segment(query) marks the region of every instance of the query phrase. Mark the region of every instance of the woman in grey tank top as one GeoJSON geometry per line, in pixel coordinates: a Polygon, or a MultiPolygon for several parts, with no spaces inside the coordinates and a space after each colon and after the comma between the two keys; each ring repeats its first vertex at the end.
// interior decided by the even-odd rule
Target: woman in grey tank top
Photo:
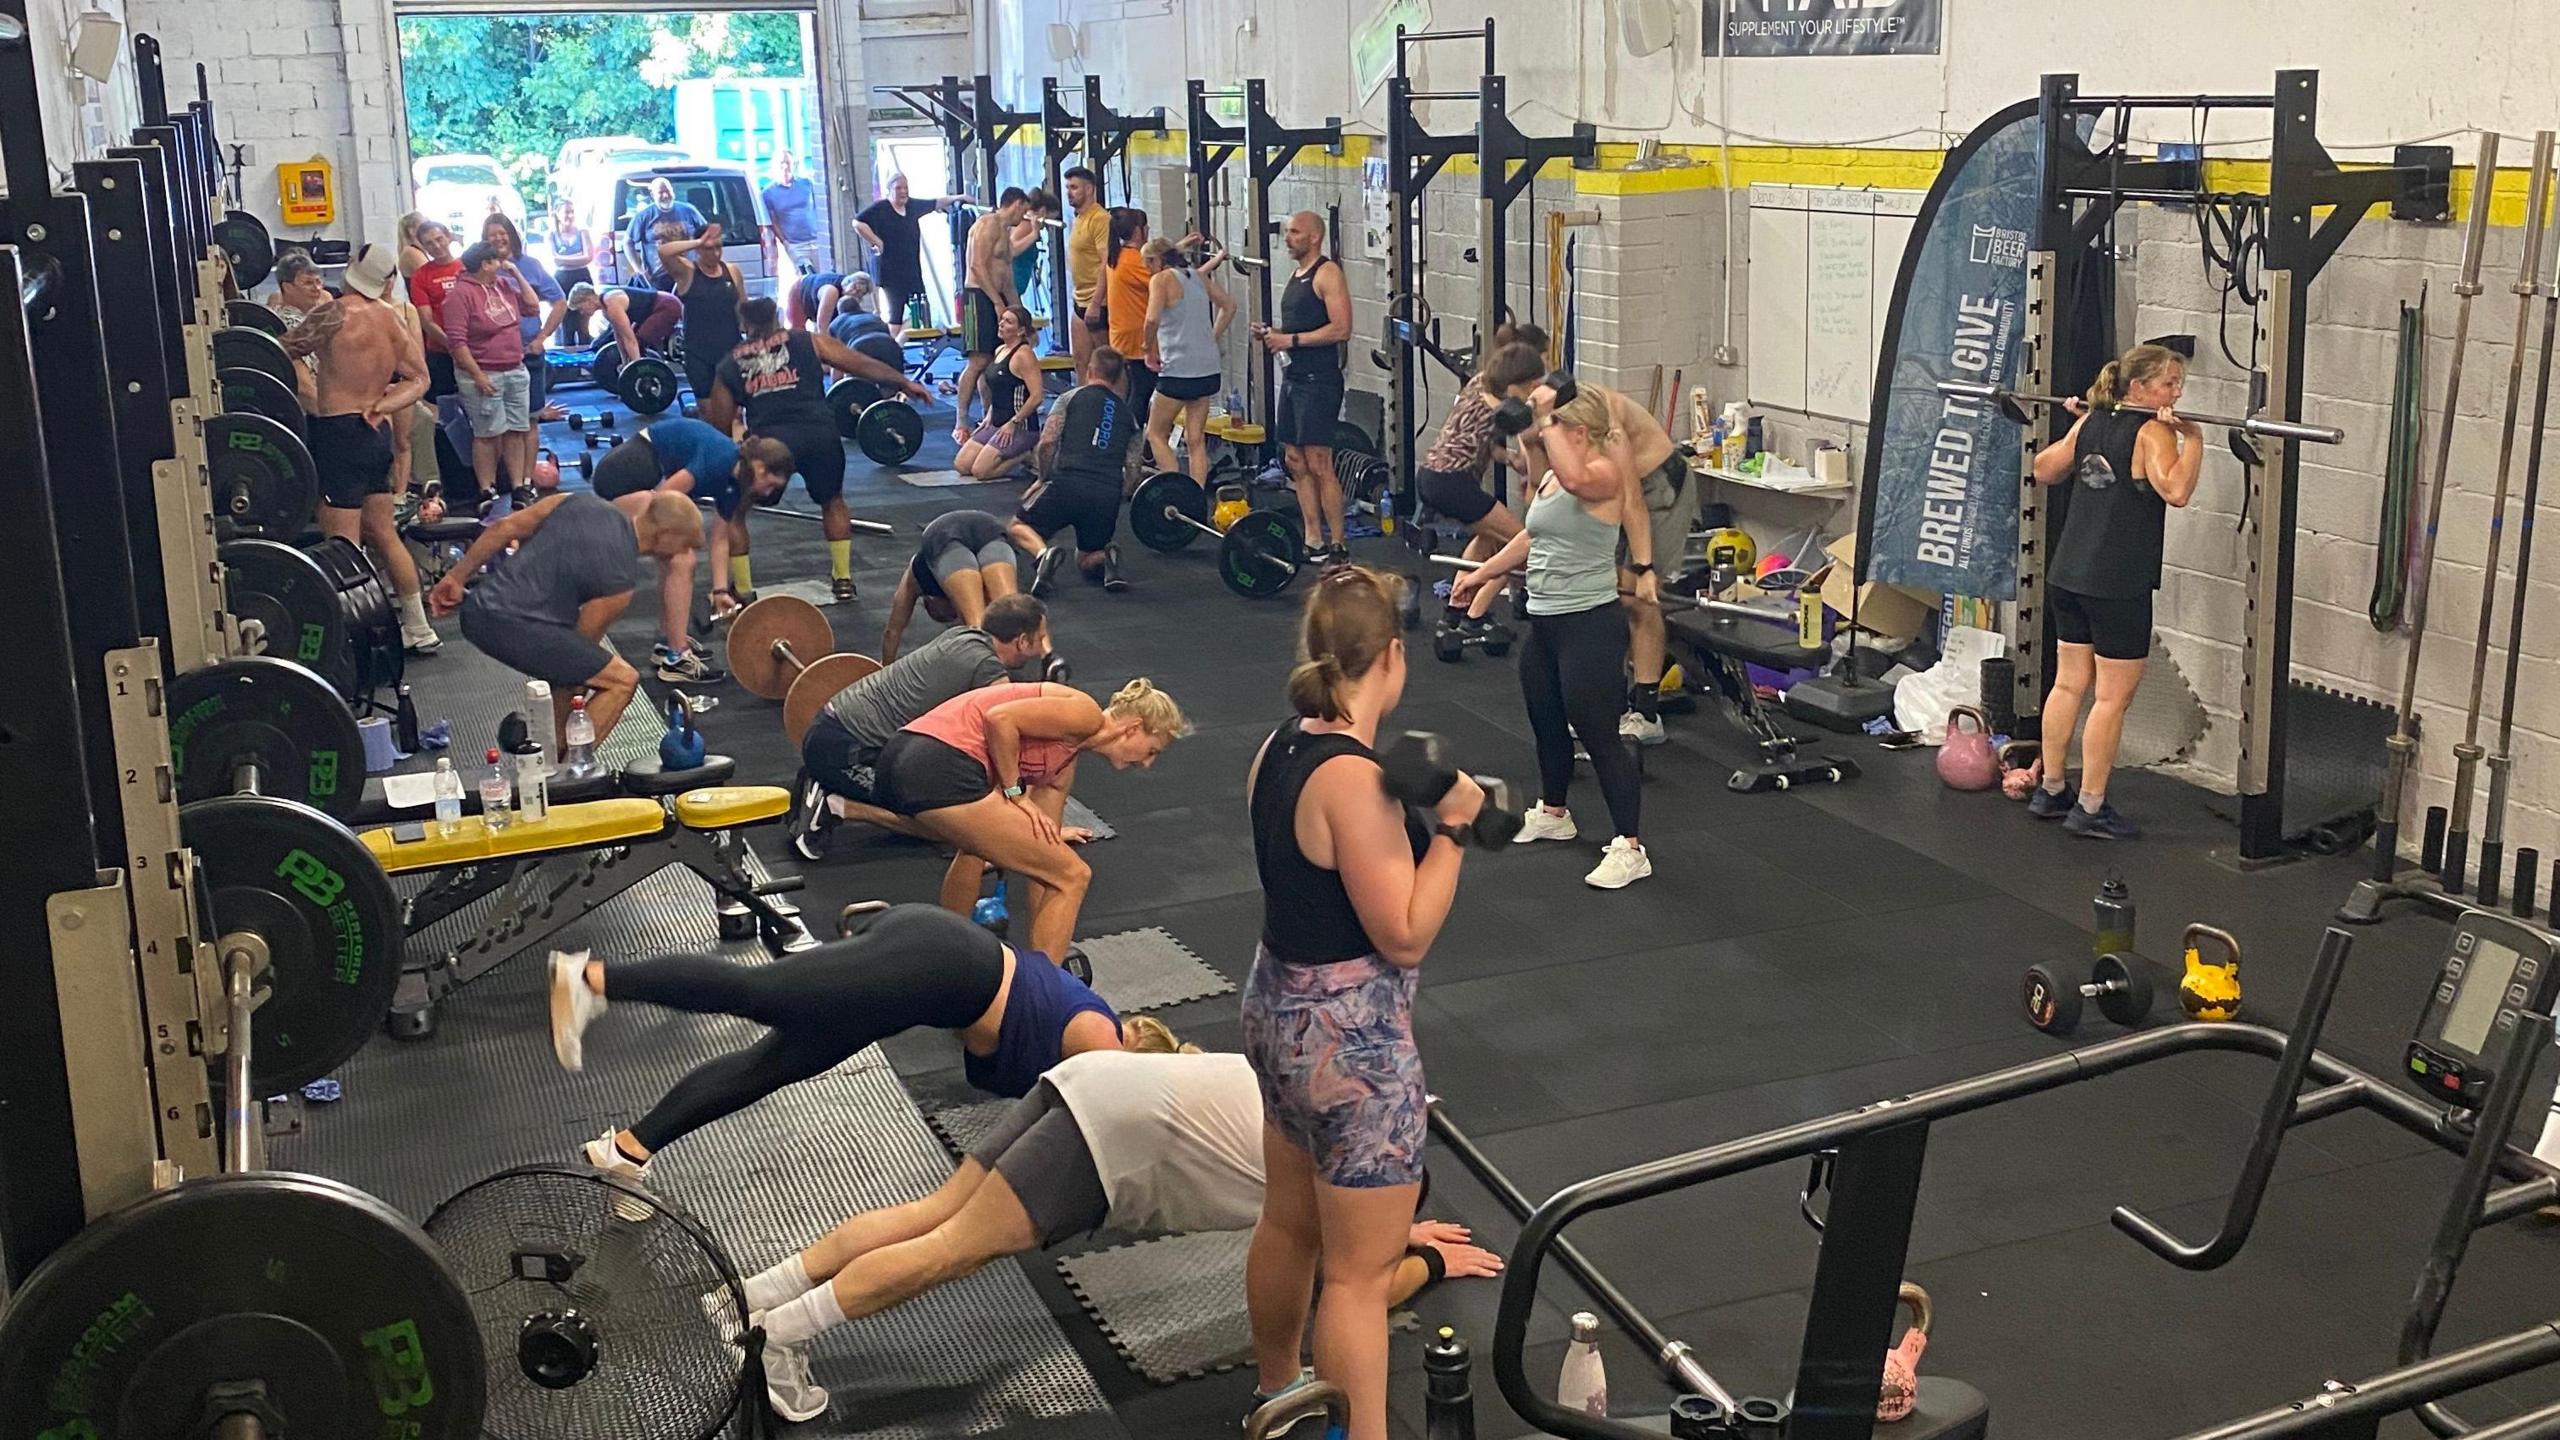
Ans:
{"type": "Polygon", "coordinates": [[[1518,660],[1520,681],[1539,759],[1542,803],[1528,812],[1515,843],[1574,840],[1579,834],[1566,802],[1573,775],[1576,739],[1588,752],[1616,833],[1585,883],[1615,890],[1651,874],[1650,858],[1639,840],[1640,772],[1617,726],[1624,699],[1628,643],[1617,583],[1621,535],[1639,534],[1649,543],[1651,522],[1622,446],[1615,443],[1606,401],[1589,390],[1549,413],[1550,391],[1535,391],[1536,421],[1520,437],[1536,473],[1542,472],[1517,537],[1454,584],[1450,604],[1462,607],[1475,592],[1525,565],[1529,619],[1518,660]]]}
{"type": "Polygon", "coordinates": [[[1205,428],[1210,404],[1222,386],[1221,340],[1234,315],[1236,304],[1211,277],[1226,252],[1214,251],[1195,271],[1183,249],[1199,239],[1193,235],[1180,244],[1159,239],[1146,244],[1141,255],[1152,274],[1145,325],[1149,353],[1144,358],[1159,377],[1147,419],[1147,440],[1153,465],[1164,472],[1178,469],[1171,435],[1178,421],[1186,439],[1188,474],[1205,487],[1208,462],[1205,428]]]}

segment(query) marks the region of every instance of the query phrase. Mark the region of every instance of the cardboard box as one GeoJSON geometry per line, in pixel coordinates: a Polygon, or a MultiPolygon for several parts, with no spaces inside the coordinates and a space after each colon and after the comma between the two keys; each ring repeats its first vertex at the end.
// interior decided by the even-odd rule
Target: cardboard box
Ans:
{"type": "MultiPolygon", "coordinates": [[[[1941,598],[1931,593],[1871,580],[1856,597],[1856,626],[1889,639],[1906,640],[1918,635],[1928,626],[1941,598]]],[[[1846,621],[1852,613],[1852,585],[1856,555],[1855,536],[1845,536],[1825,548],[1830,560],[1812,579],[1828,609],[1846,621]]]]}

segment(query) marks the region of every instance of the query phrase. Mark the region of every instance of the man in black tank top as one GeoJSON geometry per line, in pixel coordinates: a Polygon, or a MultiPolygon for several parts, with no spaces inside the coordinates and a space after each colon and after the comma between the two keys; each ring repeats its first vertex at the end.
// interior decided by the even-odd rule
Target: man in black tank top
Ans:
{"type": "Polygon", "coordinates": [[[1085,364],[1084,383],[1053,404],[1035,450],[1035,469],[1042,479],[1026,493],[1008,531],[1020,548],[1037,556],[1028,589],[1036,596],[1046,594],[1068,560],[1068,547],[1049,540],[1072,526],[1076,533],[1074,557],[1087,579],[1115,592],[1124,589],[1113,539],[1122,500],[1122,473],[1130,446],[1143,427],[1127,397],[1126,363],[1116,348],[1097,346],[1085,364]]]}
{"type": "Polygon", "coordinates": [[[1296,269],[1282,294],[1274,324],[1254,324],[1253,333],[1282,369],[1274,405],[1271,438],[1281,446],[1284,464],[1298,497],[1309,561],[1320,565],[1346,561],[1345,500],[1335,470],[1333,439],[1345,392],[1341,354],[1352,329],[1352,305],[1342,268],[1323,252],[1326,222],[1311,210],[1292,215],[1283,238],[1296,269]]]}

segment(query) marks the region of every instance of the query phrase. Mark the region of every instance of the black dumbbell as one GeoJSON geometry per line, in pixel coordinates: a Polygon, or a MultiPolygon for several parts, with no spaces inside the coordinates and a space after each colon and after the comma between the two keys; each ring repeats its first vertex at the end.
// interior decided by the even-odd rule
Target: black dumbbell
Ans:
{"type": "Polygon", "coordinates": [[[1455,662],[1461,659],[1464,651],[1470,648],[1481,648],[1487,656],[1496,657],[1507,655],[1516,637],[1509,627],[1498,623],[1491,623],[1476,631],[1464,631],[1443,625],[1435,626],[1434,651],[1436,658],[1444,662],[1455,662]]]}
{"type": "MultiPolygon", "coordinates": [[[[1534,419],[1534,410],[1529,401],[1518,397],[1510,397],[1503,400],[1497,408],[1492,422],[1495,432],[1505,437],[1515,436],[1525,431],[1534,419]]],[[[1572,376],[1562,369],[1551,370],[1541,383],[1553,393],[1553,407],[1560,407],[1573,401],[1578,395],[1578,387],[1572,376]]]]}
{"type": "Polygon", "coordinates": [[[2028,1020],[2038,1029],[2053,1034],[2068,1034],[2077,1029],[2085,1000],[2094,999],[2107,1019],[2128,1027],[2142,1022],[2153,1005],[2153,984],[2131,957],[2111,954],[2098,957],[2087,984],[2072,984],[2061,977],[2059,967],[2046,963],[2033,964],[2022,979],[2022,996],[2028,1020]]]}
{"type": "Polygon", "coordinates": [[[585,427],[585,416],[579,412],[572,411],[567,417],[566,423],[571,432],[582,432],[585,427]]]}
{"type": "MultiPolygon", "coordinates": [[[[1428,813],[1456,782],[1460,772],[1446,760],[1446,741],[1430,732],[1408,731],[1400,735],[1379,758],[1386,788],[1396,799],[1428,813]]],[[[1489,848],[1507,844],[1519,832],[1523,819],[1510,807],[1507,783],[1496,777],[1474,777],[1487,794],[1468,830],[1473,844],[1489,848]]]]}

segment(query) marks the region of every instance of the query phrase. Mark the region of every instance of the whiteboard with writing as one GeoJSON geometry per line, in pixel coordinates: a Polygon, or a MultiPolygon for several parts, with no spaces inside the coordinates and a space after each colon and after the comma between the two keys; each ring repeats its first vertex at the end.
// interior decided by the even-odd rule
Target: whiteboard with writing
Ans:
{"type": "Polygon", "coordinates": [[[1753,403],[1856,422],[1868,419],[1874,371],[1898,269],[1922,196],[1919,192],[1754,185],[1751,191],[1748,390],[1753,403]]]}

